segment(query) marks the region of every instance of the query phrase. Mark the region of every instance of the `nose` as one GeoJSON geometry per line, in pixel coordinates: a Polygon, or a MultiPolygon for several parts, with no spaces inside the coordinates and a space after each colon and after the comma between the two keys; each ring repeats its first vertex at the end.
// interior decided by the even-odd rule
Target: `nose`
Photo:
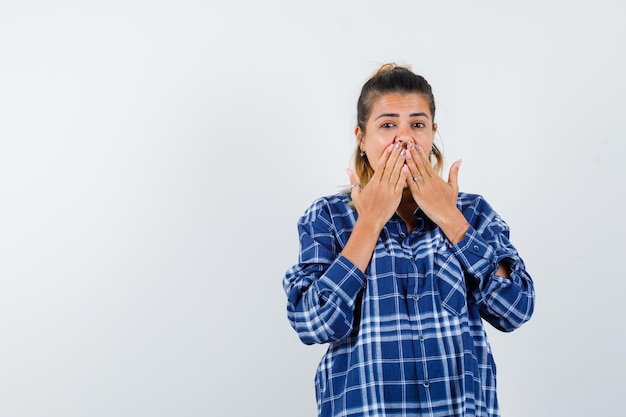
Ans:
{"type": "Polygon", "coordinates": [[[414,138],[412,137],[411,132],[408,126],[403,126],[398,129],[396,137],[394,138],[394,142],[397,143],[399,142],[405,145],[405,147],[408,143],[412,143],[414,142],[414,138]]]}
{"type": "Polygon", "coordinates": [[[395,140],[399,142],[401,141],[405,143],[413,140],[411,129],[410,126],[404,123],[400,123],[398,127],[396,138],[395,140]]]}

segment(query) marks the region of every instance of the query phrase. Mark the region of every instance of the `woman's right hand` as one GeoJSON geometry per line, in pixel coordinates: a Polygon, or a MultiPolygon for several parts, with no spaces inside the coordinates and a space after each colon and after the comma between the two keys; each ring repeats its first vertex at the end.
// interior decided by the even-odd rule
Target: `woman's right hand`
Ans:
{"type": "Polygon", "coordinates": [[[391,144],[385,149],[369,182],[364,187],[353,185],[359,184],[360,180],[355,172],[349,169],[347,170],[352,186],[351,196],[360,219],[375,226],[379,232],[396,211],[400,203],[407,179],[410,175],[409,170],[405,167],[406,151],[400,142],[396,144],[391,144]]]}

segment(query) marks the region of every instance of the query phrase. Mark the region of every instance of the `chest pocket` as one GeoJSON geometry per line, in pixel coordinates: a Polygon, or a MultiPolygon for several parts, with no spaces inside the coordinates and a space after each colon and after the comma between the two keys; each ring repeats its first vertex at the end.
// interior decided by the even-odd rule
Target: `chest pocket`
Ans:
{"type": "Polygon", "coordinates": [[[467,290],[464,278],[464,273],[459,262],[446,246],[439,248],[435,256],[436,274],[436,280],[442,304],[447,311],[455,315],[459,316],[467,312],[467,290]]]}

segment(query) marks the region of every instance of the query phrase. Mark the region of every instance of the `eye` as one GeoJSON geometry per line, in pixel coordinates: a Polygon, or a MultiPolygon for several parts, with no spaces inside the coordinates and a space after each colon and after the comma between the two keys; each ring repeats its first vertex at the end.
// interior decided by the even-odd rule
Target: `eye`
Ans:
{"type": "Polygon", "coordinates": [[[413,125],[414,127],[419,128],[424,128],[425,126],[425,124],[421,122],[415,122],[413,125]]]}
{"type": "Polygon", "coordinates": [[[394,125],[396,124],[389,122],[385,122],[387,123],[384,123],[380,126],[384,129],[388,129],[396,126],[394,125]]]}

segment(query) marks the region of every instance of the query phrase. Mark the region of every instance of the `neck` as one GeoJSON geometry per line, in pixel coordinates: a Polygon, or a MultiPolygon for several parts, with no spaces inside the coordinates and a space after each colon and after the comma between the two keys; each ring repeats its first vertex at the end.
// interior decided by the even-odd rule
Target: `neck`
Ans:
{"type": "Polygon", "coordinates": [[[403,193],[402,199],[397,209],[397,214],[405,223],[410,234],[413,229],[417,223],[414,214],[415,211],[418,207],[411,194],[410,190],[405,189],[403,193]]]}

